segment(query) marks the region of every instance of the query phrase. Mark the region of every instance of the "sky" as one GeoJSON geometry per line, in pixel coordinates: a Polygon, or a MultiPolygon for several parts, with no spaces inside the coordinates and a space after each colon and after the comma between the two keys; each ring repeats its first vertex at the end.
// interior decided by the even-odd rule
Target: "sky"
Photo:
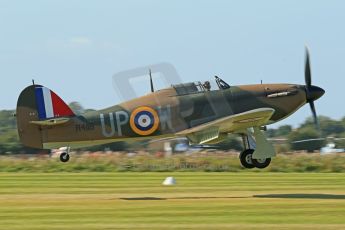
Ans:
{"type": "MultiPolygon", "coordinates": [[[[304,84],[304,48],[306,44],[310,48],[313,79],[313,84],[326,89],[326,95],[316,102],[317,113],[337,119],[345,116],[344,88],[345,78],[345,32],[344,28],[345,16],[345,1],[289,0],[263,0],[259,1],[239,0],[235,1],[223,0],[194,1],[190,0],[149,0],[103,1],[70,0],[30,1],[0,0],[0,77],[2,86],[0,92],[0,109],[14,109],[19,94],[32,80],[53,90],[67,102],[77,101],[87,108],[101,109],[122,102],[112,83],[112,75],[122,71],[163,62],[173,64],[183,82],[211,80],[216,74],[232,85],[264,83],[289,83],[304,84]]],[[[293,115],[279,124],[290,124],[296,126],[304,121],[311,114],[309,106],[305,106],[293,115]]],[[[140,84],[141,91],[150,90],[148,84],[140,84]]]]}

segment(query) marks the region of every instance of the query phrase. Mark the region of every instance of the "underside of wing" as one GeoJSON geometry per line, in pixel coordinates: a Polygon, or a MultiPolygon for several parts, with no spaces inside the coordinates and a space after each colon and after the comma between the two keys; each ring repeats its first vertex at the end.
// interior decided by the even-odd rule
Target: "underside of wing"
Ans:
{"type": "Polygon", "coordinates": [[[271,108],[261,108],[242,113],[229,116],[218,119],[211,122],[206,123],[177,133],[178,136],[185,136],[189,138],[192,142],[201,144],[210,142],[216,140],[222,141],[224,134],[230,133],[242,130],[253,127],[259,127],[267,124],[269,120],[272,116],[275,110],[271,108]]]}

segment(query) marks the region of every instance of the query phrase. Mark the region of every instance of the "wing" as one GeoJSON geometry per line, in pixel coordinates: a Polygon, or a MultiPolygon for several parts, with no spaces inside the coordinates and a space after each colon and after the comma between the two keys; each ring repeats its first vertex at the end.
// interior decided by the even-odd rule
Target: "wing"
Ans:
{"type": "Polygon", "coordinates": [[[183,130],[175,135],[181,136],[185,136],[193,142],[201,144],[210,142],[217,139],[221,139],[222,134],[225,134],[242,130],[252,127],[259,127],[267,124],[269,120],[272,116],[274,114],[275,110],[271,108],[261,108],[242,113],[229,116],[212,121],[189,129],[183,130]]]}

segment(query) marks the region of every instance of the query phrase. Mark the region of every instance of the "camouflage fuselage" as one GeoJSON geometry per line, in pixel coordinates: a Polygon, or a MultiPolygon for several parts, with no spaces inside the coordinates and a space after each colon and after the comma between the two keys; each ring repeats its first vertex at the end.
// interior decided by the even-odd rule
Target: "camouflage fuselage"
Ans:
{"type": "Polygon", "coordinates": [[[276,122],[289,116],[306,103],[306,95],[304,86],[288,84],[260,84],[253,85],[232,86],[228,89],[196,92],[191,94],[179,95],[173,87],[160,90],[149,94],[102,110],[90,112],[73,117],[65,124],[54,126],[38,126],[27,121],[38,120],[35,102],[29,99],[33,95],[34,85],[26,88],[19,99],[17,109],[18,130],[22,141],[25,145],[38,148],[55,148],[64,146],[77,147],[108,143],[118,141],[130,141],[147,138],[152,139],[173,136],[177,132],[224,117],[260,108],[273,108],[275,112],[268,124],[276,122]],[[157,122],[149,129],[136,128],[147,121],[145,113],[138,124],[135,116],[148,109],[154,110],[148,114],[157,122]]]}

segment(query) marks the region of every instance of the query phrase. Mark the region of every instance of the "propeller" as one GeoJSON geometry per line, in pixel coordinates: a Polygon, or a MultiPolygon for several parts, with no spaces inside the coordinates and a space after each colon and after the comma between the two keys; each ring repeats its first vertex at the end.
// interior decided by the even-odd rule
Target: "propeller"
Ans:
{"type": "Polygon", "coordinates": [[[316,125],[317,129],[320,129],[319,121],[317,115],[314,102],[312,101],[309,102],[313,117],[314,123],[316,125]]]}
{"type": "Polygon", "coordinates": [[[151,69],[149,69],[150,82],[151,90],[152,94],[154,92],[154,88],[153,84],[152,75],[151,69]]]}
{"type": "Polygon", "coordinates": [[[320,98],[325,92],[322,88],[315,86],[312,85],[311,69],[310,64],[310,56],[308,48],[306,46],[305,70],[305,83],[306,99],[310,106],[312,112],[314,123],[318,130],[319,129],[320,129],[319,123],[315,107],[314,101],[320,98]]]}
{"type": "Polygon", "coordinates": [[[305,65],[305,82],[307,87],[310,87],[312,82],[311,81],[311,73],[310,60],[310,56],[308,48],[306,46],[306,50],[305,65]]]}

